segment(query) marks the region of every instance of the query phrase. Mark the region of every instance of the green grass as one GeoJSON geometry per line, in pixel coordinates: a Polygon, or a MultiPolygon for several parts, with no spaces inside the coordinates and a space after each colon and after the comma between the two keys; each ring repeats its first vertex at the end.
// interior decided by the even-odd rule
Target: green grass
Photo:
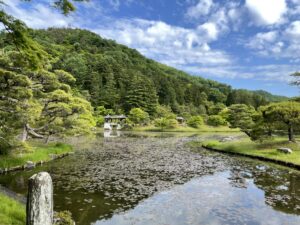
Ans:
{"type": "Polygon", "coordinates": [[[296,165],[300,165],[300,144],[287,141],[287,137],[278,137],[271,140],[268,140],[261,143],[251,141],[249,138],[243,138],[243,139],[231,142],[227,142],[223,143],[216,140],[205,141],[201,143],[195,145],[201,145],[206,146],[212,148],[216,150],[220,150],[228,152],[247,155],[264,157],[264,158],[276,160],[286,162],[292,163],[296,165]],[[280,147],[285,147],[289,148],[293,150],[293,154],[284,154],[276,150],[280,147]]]}
{"type": "Polygon", "coordinates": [[[232,129],[226,126],[215,127],[204,125],[203,125],[199,128],[194,128],[186,126],[178,126],[177,128],[167,129],[161,129],[152,125],[148,125],[150,126],[135,127],[134,126],[133,131],[143,131],[162,132],[203,132],[239,132],[239,129],[232,129]]]}
{"type": "Polygon", "coordinates": [[[7,155],[1,155],[0,158],[0,168],[7,168],[24,165],[28,161],[36,162],[43,161],[47,161],[51,159],[49,155],[50,154],[61,154],[66,153],[72,151],[72,147],[70,145],[61,143],[52,143],[47,145],[40,143],[33,143],[32,146],[32,150],[29,152],[24,153],[20,154],[14,154],[14,153],[7,155]]]}
{"type": "Polygon", "coordinates": [[[25,206],[18,202],[0,193],[0,224],[3,225],[24,225],[26,219],[25,206]]]}

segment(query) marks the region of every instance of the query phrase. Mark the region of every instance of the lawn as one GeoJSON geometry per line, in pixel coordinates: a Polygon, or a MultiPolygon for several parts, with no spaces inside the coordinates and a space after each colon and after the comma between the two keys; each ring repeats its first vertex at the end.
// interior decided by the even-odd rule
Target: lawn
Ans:
{"type": "Polygon", "coordinates": [[[61,143],[41,144],[43,143],[32,143],[31,151],[20,154],[21,153],[17,154],[12,153],[8,155],[1,155],[0,158],[0,168],[8,168],[16,166],[20,166],[26,164],[27,161],[37,162],[42,161],[47,161],[51,159],[50,154],[61,154],[66,153],[72,151],[72,147],[70,145],[61,143]]]}
{"type": "Polygon", "coordinates": [[[214,127],[205,125],[203,125],[199,128],[194,128],[186,126],[178,126],[177,128],[167,129],[163,129],[150,125],[148,126],[135,127],[134,126],[133,131],[143,131],[162,132],[203,132],[239,132],[239,129],[232,129],[227,126],[214,127]]]}
{"type": "Polygon", "coordinates": [[[25,205],[22,204],[0,193],[0,224],[3,225],[23,225],[25,224],[26,216],[25,209],[25,205]]]}
{"type": "Polygon", "coordinates": [[[287,141],[287,137],[277,137],[273,139],[265,141],[261,143],[252,141],[248,138],[243,138],[243,139],[230,142],[222,142],[215,140],[205,141],[201,143],[197,143],[196,145],[202,145],[211,148],[231,153],[241,154],[245,155],[258,156],[266,158],[290,163],[297,165],[300,165],[300,147],[299,143],[295,142],[296,143],[287,141]],[[276,150],[280,147],[285,147],[289,148],[293,150],[293,154],[284,154],[276,150]]]}

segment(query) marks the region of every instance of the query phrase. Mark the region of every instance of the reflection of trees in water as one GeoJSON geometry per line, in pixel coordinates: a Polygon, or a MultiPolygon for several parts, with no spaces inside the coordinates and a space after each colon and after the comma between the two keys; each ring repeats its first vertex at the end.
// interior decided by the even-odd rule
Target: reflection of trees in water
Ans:
{"type": "Polygon", "coordinates": [[[275,210],[291,214],[300,214],[300,178],[299,174],[291,172],[288,170],[278,169],[266,166],[259,166],[255,165],[250,168],[245,168],[235,167],[231,171],[230,177],[229,179],[232,186],[242,188],[247,188],[247,179],[252,178],[255,185],[259,188],[263,190],[265,194],[265,200],[266,204],[271,206],[275,210]]]}
{"type": "Polygon", "coordinates": [[[248,179],[252,178],[251,173],[244,170],[246,169],[240,167],[236,167],[233,169],[231,169],[230,173],[230,177],[228,179],[230,180],[230,184],[234,187],[241,188],[247,188],[248,184],[247,179],[248,179]]]}

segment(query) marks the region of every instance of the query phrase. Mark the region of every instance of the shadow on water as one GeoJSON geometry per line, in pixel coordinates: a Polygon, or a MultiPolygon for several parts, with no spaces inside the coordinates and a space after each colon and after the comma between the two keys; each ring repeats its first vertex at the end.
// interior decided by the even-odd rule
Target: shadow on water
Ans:
{"type": "Polygon", "coordinates": [[[94,140],[86,142],[78,141],[75,154],[65,158],[46,164],[31,171],[27,171],[0,176],[0,183],[6,187],[18,193],[26,193],[27,179],[33,174],[39,171],[49,171],[54,181],[54,191],[55,211],[70,210],[78,225],[93,224],[202,224],[214,223],[219,224],[266,224],[267,218],[263,218],[262,212],[273,217],[273,224],[287,224],[300,224],[300,202],[300,174],[293,170],[253,160],[208,152],[202,149],[197,151],[191,149],[185,144],[190,141],[210,138],[211,134],[206,135],[163,133],[121,133],[119,137],[104,138],[102,133],[94,140]]]}

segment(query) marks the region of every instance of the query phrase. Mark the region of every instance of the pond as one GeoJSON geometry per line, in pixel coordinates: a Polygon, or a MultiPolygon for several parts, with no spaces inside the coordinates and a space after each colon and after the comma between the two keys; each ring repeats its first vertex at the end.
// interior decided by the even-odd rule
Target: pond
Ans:
{"type": "Polygon", "coordinates": [[[175,225],[194,224],[300,224],[300,173],[294,170],[263,162],[240,157],[235,157],[189,147],[188,142],[196,140],[204,140],[217,136],[209,134],[183,134],[179,135],[152,133],[135,134],[130,132],[113,138],[105,138],[101,135],[95,139],[77,142],[75,154],[49,163],[30,171],[18,172],[0,176],[0,184],[18,193],[23,194],[27,192],[27,180],[33,174],[39,171],[47,171],[52,175],[54,186],[54,202],[56,211],[67,210],[71,211],[77,225],[150,224],[170,224],[175,225]]]}

